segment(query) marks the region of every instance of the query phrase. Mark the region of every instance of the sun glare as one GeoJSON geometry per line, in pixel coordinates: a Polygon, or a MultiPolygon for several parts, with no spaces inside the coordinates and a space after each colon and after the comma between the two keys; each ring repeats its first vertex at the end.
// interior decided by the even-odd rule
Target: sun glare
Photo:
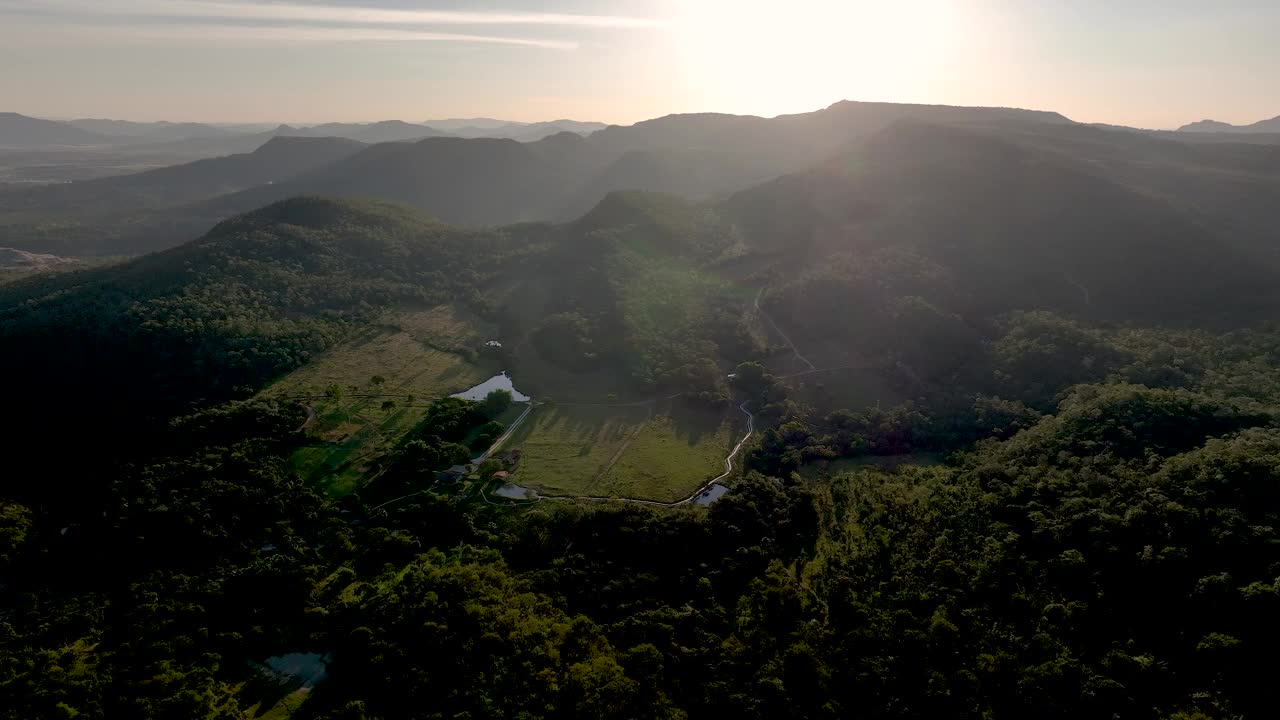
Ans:
{"type": "Polygon", "coordinates": [[[867,99],[901,97],[909,88],[921,92],[931,89],[935,69],[946,62],[950,39],[958,30],[953,0],[788,0],[687,0],[674,8],[675,26],[681,48],[683,78],[719,106],[767,114],[802,111],[845,97],[867,99]]]}

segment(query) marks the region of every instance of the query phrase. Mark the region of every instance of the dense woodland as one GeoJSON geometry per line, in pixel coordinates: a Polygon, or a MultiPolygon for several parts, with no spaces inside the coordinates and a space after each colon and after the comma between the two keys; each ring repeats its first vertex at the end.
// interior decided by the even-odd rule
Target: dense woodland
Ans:
{"type": "MultiPolygon", "coordinates": [[[[262,697],[248,661],[292,651],[332,652],[329,678],[315,690],[301,717],[721,717],[726,710],[748,717],[1265,717],[1277,700],[1268,676],[1279,610],[1280,433],[1273,416],[1190,391],[1107,384],[1075,386],[1053,412],[1007,440],[987,440],[946,466],[887,473],[864,469],[814,483],[752,459],[753,472],[709,511],[547,503],[521,511],[426,494],[390,516],[325,501],[282,472],[279,453],[301,411],[265,404],[236,405],[177,421],[167,452],[109,474],[108,516],[75,524],[65,535],[20,503],[3,506],[6,574],[2,678],[8,717],[230,717],[262,697]]],[[[882,429],[849,421],[850,444],[879,443],[882,429]]]]}
{"type": "MultiPolygon", "coordinates": [[[[327,674],[292,716],[301,720],[429,718],[1139,718],[1177,720],[1271,717],[1280,698],[1272,678],[1280,615],[1280,348],[1262,211],[1225,224],[1232,200],[1207,197],[1189,220],[1179,199],[1205,185],[1193,172],[1156,189],[1138,169],[1151,157],[1241,173],[1240,202],[1263,208],[1272,176],[1225,149],[1178,149],[1143,136],[1107,172],[1135,172],[1121,183],[1066,159],[1091,128],[1029,139],[907,125],[830,164],[704,204],[636,192],[611,195],[576,222],[462,231],[387,204],[296,197],[226,221],[198,241],[112,266],[28,278],[0,286],[0,371],[10,380],[6,470],[0,483],[0,718],[249,718],[293,692],[261,672],[265,659],[297,652],[325,655],[327,674]],[[377,491],[328,498],[288,468],[309,411],[299,403],[254,394],[396,307],[454,302],[517,339],[503,357],[517,370],[536,360],[568,375],[613,372],[641,397],[678,393],[753,411],[757,430],[731,491],[710,507],[655,508],[618,502],[502,503],[440,490],[377,508],[500,435],[504,402],[429,398],[421,421],[398,442],[377,491]],[[893,407],[829,407],[802,396],[771,367],[794,351],[761,329],[761,311],[787,325],[796,341],[875,368],[909,400],[893,407]],[[986,212],[1015,191],[1024,199],[1001,222],[986,212]],[[1073,216],[1082,197],[1099,212],[1073,216]]],[[[717,132],[714,117],[683,120],[687,138],[717,132]]],[[[658,129],[641,127],[626,140],[641,149],[658,129]]],[[[744,121],[736,138],[770,135],[744,121]]]]}

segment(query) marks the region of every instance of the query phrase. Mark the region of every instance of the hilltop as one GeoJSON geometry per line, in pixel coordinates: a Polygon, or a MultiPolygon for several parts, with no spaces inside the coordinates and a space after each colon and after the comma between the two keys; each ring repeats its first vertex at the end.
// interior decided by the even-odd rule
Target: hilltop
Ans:
{"type": "Polygon", "coordinates": [[[1177,132],[1202,133],[1280,133],[1280,116],[1247,125],[1236,125],[1209,119],[1198,121],[1178,128],[1177,132]]]}
{"type": "Polygon", "coordinates": [[[112,140],[109,136],[79,128],[65,123],[33,118],[11,112],[0,112],[0,147],[8,147],[23,148],[35,146],[86,146],[107,144],[112,140]]]}
{"type": "Polygon", "coordinates": [[[441,129],[457,137],[472,138],[504,138],[517,140],[523,142],[533,142],[563,132],[585,135],[607,127],[605,123],[579,121],[567,119],[531,123],[508,121],[489,118],[429,120],[423,124],[441,129]]]}

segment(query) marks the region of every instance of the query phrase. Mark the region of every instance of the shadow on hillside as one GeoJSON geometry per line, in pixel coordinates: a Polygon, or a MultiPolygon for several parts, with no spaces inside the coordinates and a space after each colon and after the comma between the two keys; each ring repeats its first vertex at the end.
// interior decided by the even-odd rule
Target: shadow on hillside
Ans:
{"type": "Polygon", "coordinates": [[[670,402],[669,408],[665,408],[665,413],[671,418],[676,437],[688,443],[691,447],[700,444],[705,437],[715,435],[730,416],[731,409],[715,408],[693,402],[676,399],[670,402]]]}

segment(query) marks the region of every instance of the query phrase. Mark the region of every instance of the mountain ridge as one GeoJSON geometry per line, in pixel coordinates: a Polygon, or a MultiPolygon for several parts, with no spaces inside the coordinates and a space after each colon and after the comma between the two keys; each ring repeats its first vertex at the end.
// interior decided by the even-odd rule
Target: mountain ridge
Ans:
{"type": "MultiPolygon", "coordinates": [[[[1234,203],[1238,224],[1248,231],[1248,242],[1267,230],[1265,205],[1277,198],[1270,176],[1279,160],[1268,146],[1225,143],[1180,143],[1176,133],[1153,135],[1079,125],[1057,113],[1006,108],[974,108],[842,101],[817,112],[767,118],[709,113],[669,115],[628,126],[611,126],[586,136],[563,131],[534,142],[521,143],[510,139],[439,137],[382,147],[379,143],[293,174],[272,176],[255,186],[228,187],[143,222],[107,225],[49,243],[48,234],[32,225],[42,211],[65,207],[65,202],[42,209],[38,198],[59,198],[67,191],[49,187],[28,192],[25,214],[11,224],[11,246],[33,251],[67,254],[134,252],[170,246],[186,238],[174,235],[174,227],[206,229],[219,219],[295,195],[379,198],[406,203],[448,223],[481,227],[528,221],[569,221],[589,211],[612,190],[668,191],[695,200],[726,197],[785,175],[817,166],[901,120],[984,129],[1023,142],[1087,156],[1102,171],[1191,205],[1234,203]],[[1228,194],[1213,174],[1231,173],[1236,189],[1228,194]],[[101,238],[100,247],[91,247],[94,232],[101,238]]],[[[271,132],[235,141],[256,143],[254,151],[276,136],[299,134],[294,127],[282,126],[271,132]]]]}
{"type": "Polygon", "coordinates": [[[1280,133],[1280,115],[1276,117],[1259,121],[1248,125],[1236,125],[1211,119],[1207,119],[1191,123],[1178,128],[1175,132],[1202,133],[1237,133],[1244,134],[1267,133],[1280,133]]]}
{"type": "Polygon", "coordinates": [[[0,112],[0,147],[71,146],[87,146],[107,144],[111,141],[110,137],[59,122],[34,118],[14,112],[0,112]]]}

